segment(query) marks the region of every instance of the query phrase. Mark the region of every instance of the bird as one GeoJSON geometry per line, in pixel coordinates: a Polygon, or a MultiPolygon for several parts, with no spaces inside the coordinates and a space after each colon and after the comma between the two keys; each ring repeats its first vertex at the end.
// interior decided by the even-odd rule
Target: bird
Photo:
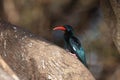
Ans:
{"type": "Polygon", "coordinates": [[[66,48],[72,53],[76,55],[79,60],[87,67],[88,67],[87,64],[86,59],[85,52],[81,44],[81,43],[77,37],[75,37],[73,29],[71,25],[64,25],[60,26],[57,26],[52,29],[55,30],[60,30],[64,31],[64,40],[66,48]]]}

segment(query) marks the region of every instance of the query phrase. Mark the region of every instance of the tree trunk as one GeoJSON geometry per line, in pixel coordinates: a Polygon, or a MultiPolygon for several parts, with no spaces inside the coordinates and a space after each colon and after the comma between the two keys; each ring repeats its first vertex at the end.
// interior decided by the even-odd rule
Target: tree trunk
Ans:
{"type": "Polygon", "coordinates": [[[101,4],[102,10],[104,14],[104,18],[106,22],[106,24],[110,27],[111,31],[111,34],[109,35],[112,35],[113,40],[120,54],[120,1],[118,0],[101,0],[101,4]]]}
{"type": "MultiPolygon", "coordinates": [[[[18,78],[14,80],[20,79],[21,80],[94,80],[94,78],[88,70],[82,65],[80,61],[72,56],[64,50],[59,47],[58,47],[51,43],[44,40],[38,36],[35,35],[29,32],[28,31],[14,25],[12,25],[3,21],[0,21],[0,54],[3,59],[11,69],[10,73],[11,72],[18,76],[18,78]]],[[[9,73],[7,70],[6,72],[9,74],[9,73]]]]}

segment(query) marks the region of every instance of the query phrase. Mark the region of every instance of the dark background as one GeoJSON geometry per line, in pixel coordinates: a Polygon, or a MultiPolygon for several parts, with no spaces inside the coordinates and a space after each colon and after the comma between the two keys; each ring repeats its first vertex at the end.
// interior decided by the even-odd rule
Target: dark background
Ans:
{"type": "Polygon", "coordinates": [[[51,42],[62,47],[64,47],[63,40],[63,33],[60,31],[52,31],[52,28],[56,26],[67,24],[72,25],[74,29],[74,31],[81,42],[85,50],[87,58],[88,65],[90,68],[90,70],[94,77],[98,80],[116,80],[111,78],[112,75],[116,74],[117,68],[120,69],[119,67],[120,57],[116,48],[113,42],[110,34],[111,32],[109,28],[105,23],[103,13],[100,7],[99,0],[86,0],[88,1],[82,0],[0,0],[0,18],[7,21],[11,22],[13,24],[24,27],[33,33],[37,34],[51,42]]]}

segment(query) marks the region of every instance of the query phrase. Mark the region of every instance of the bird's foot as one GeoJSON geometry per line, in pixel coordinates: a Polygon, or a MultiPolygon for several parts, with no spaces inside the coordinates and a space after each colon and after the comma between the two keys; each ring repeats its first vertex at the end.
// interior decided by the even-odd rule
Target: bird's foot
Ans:
{"type": "Polygon", "coordinates": [[[67,49],[64,49],[68,52],[71,52],[67,49]]]}
{"type": "Polygon", "coordinates": [[[73,56],[76,58],[77,58],[76,54],[70,54],[73,56]]]}
{"type": "Polygon", "coordinates": [[[71,55],[76,58],[77,58],[76,54],[69,52],[70,54],[71,55]]]}
{"type": "Polygon", "coordinates": [[[68,53],[76,58],[77,58],[76,54],[72,53],[67,49],[66,50],[68,53]]]}

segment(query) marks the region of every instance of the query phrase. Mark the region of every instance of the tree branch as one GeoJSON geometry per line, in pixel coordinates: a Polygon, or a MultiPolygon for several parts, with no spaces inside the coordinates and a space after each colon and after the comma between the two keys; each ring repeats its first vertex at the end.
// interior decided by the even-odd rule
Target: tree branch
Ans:
{"type": "Polygon", "coordinates": [[[94,80],[94,78],[91,74],[84,66],[81,62],[72,56],[67,53],[66,51],[43,39],[38,36],[35,35],[14,25],[12,25],[3,21],[0,21],[0,54],[5,61],[10,67],[17,75],[20,79],[21,80],[30,80],[28,79],[35,80],[49,80],[47,79],[56,80],[61,80],[59,79],[66,80],[94,80]]]}

